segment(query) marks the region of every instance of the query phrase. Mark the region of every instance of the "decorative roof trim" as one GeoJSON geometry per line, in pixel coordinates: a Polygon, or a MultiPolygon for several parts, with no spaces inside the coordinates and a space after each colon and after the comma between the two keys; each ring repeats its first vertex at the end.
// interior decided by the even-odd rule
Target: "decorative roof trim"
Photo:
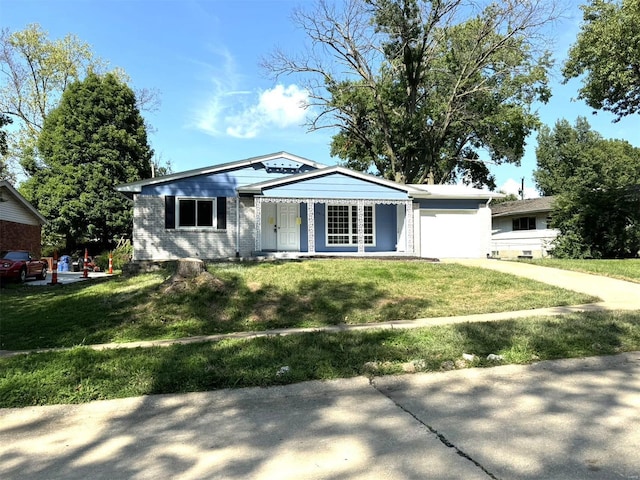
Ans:
{"type": "Polygon", "coordinates": [[[232,170],[252,165],[279,158],[283,158],[319,169],[329,168],[326,165],[282,151],[282,152],[259,156],[212,166],[204,167],[139,181],[123,184],[116,186],[116,190],[123,193],[139,193],[144,186],[159,184],[195,176],[204,175],[232,170]]]}

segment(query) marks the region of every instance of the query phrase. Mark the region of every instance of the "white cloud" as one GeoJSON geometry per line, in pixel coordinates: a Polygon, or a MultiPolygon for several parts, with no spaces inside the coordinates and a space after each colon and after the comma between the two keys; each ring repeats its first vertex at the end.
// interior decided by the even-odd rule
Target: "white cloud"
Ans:
{"type": "MultiPolygon", "coordinates": [[[[508,194],[513,194],[520,197],[521,182],[510,178],[503,185],[498,188],[498,191],[508,194]]],[[[541,197],[537,190],[533,187],[528,187],[525,183],[524,192],[524,198],[528,199],[541,197]]]]}
{"type": "Polygon", "coordinates": [[[264,132],[272,133],[274,129],[284,129],[294,126],[299,126],[304,123],[309,95],[307,91],[294,84],[286,86],[279,84],[273,88],[258,92],[254,92],[238,89],[236,84],[239,79],[233,73],[233,64],[228,62],[221,76],[216,75],[211,80],[212,89],[208,99],[199,109],[196,114],[196,124],[197,128],[213,136],[227,135],[238,138],[254,138],[264,132]]]}

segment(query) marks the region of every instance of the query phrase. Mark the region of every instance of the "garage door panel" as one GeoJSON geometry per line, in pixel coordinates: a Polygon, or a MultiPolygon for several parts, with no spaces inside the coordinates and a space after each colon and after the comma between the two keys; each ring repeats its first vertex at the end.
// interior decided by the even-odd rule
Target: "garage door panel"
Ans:
{"type": "Polygon", "coordinates": [[[480,251],[482,243],[479,237],[481,233],[479,218],[476,212],[472,213],[467,212],[449,213],[436,213],[422,212],[421,219],[421,256],[431,258],[476,258],[482,256],[480,251]]]}

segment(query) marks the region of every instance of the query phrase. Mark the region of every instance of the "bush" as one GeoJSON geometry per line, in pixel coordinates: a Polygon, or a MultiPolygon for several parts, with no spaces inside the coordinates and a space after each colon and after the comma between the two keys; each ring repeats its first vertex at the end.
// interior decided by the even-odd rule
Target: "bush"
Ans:
{"type": "Polygon", "coordinates": [[[103,271],[108,271],[110,252],[112,255],[112,265],[114,270],[122,270],[123,266],[131,261],[133,250],[132,244],[129,242],[120,245],[112,251],[105,251],[95,258],[96,265],[103,271]]]}

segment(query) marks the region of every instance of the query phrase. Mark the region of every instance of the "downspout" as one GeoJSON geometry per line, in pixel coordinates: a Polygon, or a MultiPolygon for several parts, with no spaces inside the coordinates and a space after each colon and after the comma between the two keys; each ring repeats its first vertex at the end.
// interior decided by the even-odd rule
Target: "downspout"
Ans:
{"type": "MultiPolygon", "coordinates": [[[[491,237],[492,239],[493,229],[491,212],[490,215],[490,225],[489,230],[490,228],[489,235],[489,241],[490,249],[491,251],[492,242],[491,237]]],[[[486,204],[486,208],[490,208],[490,203],[492,202],[493,198],[494,197],[489,197],[489,199],[486,204]]],[[[492,256],[491,252],[487,252],[489,253],[486,253],[486,259],[490,259],[492,256]]]]}
{"type": "Polygon", "coordinates": [[[240,246],[240,207],[239,192],[236,197],[236,258],[240,258],[240,250],[239,252],[240,246]]]}

